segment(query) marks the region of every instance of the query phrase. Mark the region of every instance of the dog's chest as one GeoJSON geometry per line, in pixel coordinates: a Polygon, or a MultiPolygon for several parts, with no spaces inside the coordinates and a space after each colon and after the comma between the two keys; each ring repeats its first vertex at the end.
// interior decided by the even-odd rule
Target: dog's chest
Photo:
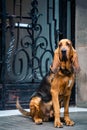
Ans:
{"type": "Polygon", "coordinates": [[[61,83],[60,81],[58,87],[59,95],[65,95],[69,93],[70,93],[71,90],[74,82],[75,81],[71,78],[66,77],[66,79],[65,77],[62,81],[61,79],[61,83]]]}

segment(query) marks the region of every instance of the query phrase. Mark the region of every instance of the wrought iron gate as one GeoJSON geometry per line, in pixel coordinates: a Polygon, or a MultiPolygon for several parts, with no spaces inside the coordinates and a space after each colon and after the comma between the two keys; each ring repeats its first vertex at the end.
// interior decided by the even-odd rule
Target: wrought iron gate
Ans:
{"type": "MultiPolygon", "coordinates": [[[[70,39],[74,42],[74,24],[75,26],[74,19],[74,14],[76,13],[73,13],[75,6],[74,0],[41,0],[9,0],[2,0],[1,3],[1,12],[0,16],[1,21],[0,26],[1,31],[0,29],[1,34],[0,39],[2,44],[0,46],[0,69],[0,75],[1,79],[0,90],[0,108],[3,109],[10,109],[15,108],[15,101],[17,96],[19,96],[21,100],[21,104],[25,107],[27,107],[29,100],[30,96],[33,92],[38,87],[41,80],[45,74],[49,71],[49,67],[52,61],[54,48],[55,49],[57,46],[57,41],[64,37],[65,39],[66,37],[70,39]]],[[[71,99],[72,103],[74,102],[75,104],[75,88],[74,90],[71,99]]]]}

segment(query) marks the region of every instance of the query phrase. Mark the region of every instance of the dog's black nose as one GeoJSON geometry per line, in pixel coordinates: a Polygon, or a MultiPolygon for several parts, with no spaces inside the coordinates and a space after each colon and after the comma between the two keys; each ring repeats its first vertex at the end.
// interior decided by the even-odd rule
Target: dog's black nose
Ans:
{"type": "Polygon", "coordinates": [[[66,49],[64,48],[60,51],[64,54],[66,54],[66,49]]]}

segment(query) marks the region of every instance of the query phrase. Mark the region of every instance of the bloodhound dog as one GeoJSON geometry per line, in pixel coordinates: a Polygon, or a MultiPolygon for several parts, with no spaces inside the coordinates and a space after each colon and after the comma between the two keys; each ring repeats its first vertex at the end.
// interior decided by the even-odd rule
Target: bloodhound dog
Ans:
{"type": "Polygon", "coordinates": [[[42,80],[39,87],[33,94],[31,97],[31,99],[29,105],[30,111],[28,112],[23,109],[20,104],[18,99],[17,98],[16,106],[23,115],[27,116],[31,116],[33,120],[36,124],[42,124],[44,120],[45,121],[49,121],[52,117],[54,120],[54,126],[57,127],[63,127],[63,124],[61,120],[60,115],[61,101],[63,101],[64,107],[64,115],[63,120],[67,126],[72,126],[74,125],[74,121],[71,120],[69,116],[69,104],[72,87],[73,87],[75,79],[75,75],[80,69],[78,61],[78,58],[76,50],[72,47],[72,43],[70,40],[66,39],[61,39],[58,44],[58,48],[54,51],[54,58],[51,66],[50,67],[50,71],[42,80]]]}

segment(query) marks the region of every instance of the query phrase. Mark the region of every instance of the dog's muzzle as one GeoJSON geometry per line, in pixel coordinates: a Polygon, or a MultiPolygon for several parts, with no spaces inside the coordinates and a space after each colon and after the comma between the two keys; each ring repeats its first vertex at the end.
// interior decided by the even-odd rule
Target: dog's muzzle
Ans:
{"type": "Polygon", "coordinates": [[[61,51],[62,55],[62,61],[67,61],[67,57],[66,53],[67,51],[64,47],[61,51]]]}

